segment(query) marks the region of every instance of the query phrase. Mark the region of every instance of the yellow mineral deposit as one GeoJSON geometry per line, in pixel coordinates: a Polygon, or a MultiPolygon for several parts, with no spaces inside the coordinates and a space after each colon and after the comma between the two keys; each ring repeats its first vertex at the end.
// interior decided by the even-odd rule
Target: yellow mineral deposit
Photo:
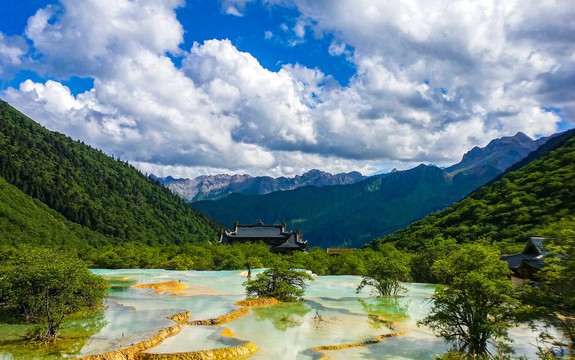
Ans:
{"type": "MultiPolygon", "coordinates": [[[[248,341],[236,346],[205,350],[188,352],[156,354],[145,351],[159,344],[164,340],[179,333],[183,326],[216,326],[233,321],[249,313],[249,307],[258,307],[274,305],[279,302],[274,298],[265,299],[245,300],[237,302],[233,305],[242,307],[234,311],[212,319],[190,321],[191,314],[187,311],[173,315],[167,318],[179,324],[163,329],[157,334],[142,342],[125,349],[81,358],[75,360],[187,360],[246,359],[253,355],[258,349],[254,342],[248,341]]],[[[335,345],[318,346],[310,349],[322,354],[321,360],[330,358],[324,351],[329,351],[363,346],[379,342],[387,338],[403,335],[405,331],[398,328],[397,324],[392,323],[392,327],[397,330],[391,333],[379,335],[373,339],[361,342],[335,345]]],[[[156,289],[156,291],[172,291],[181,286],[188,286],[175,281],[169,281],[161,283],[134,285],[134,288],[156,289]]],[[[220,334],[230,338],[234,336],[233,332],[226,327],[220,334]]],[[[387,322],[384,318],[378,317],[380,322],[387,322]]]]}
{"type": "Polygon", "coordinates": [[[142,352],[159,344],[164,340],[177,334],[181,331],[182,325],[179,324],[166,328],[160,331],[156,334],[146,340],[121,350],[95,355],[87,356],[75,360],[140,360],[141,358],[142,352]]]}
{"type": "Polygon", "coordinates": [[[168,291],[182,290],[188,288],[189,286],[181,282],[173,280],[164,282],[144,284],[132,285],[131,288],[140,289],[155,289],[152,293],[158,293],[168,291]]]}
{"type": "Polygon", "coordinates": [[[186,311],[169,317],[169,319],[184,325],[207,326],[213,326],[228,323],[244,316],[248,314],[249,310],[248,307],[259,307],[277,304],[279,302],[274,298],[267,298],[265,299],[244,300],[235,303],[234,306],[241,306],[241,308],[215,318],[203,320],[190,320],[191,314],[186,311]]]}
{"type": "Polygon", "coordinates": [[[218,292],[212,289],[205,287],[194,285],[188,285],[188,287],[184,289],[178,290],[176,290],[170,293],[170,296],[201,296],[210,295],[214,296],[219,295],[218,292]]]}
{"type": "Polygon", "coordinates": [[[191,296],[214,295],[219,295],[215,290],[205,287],[194,285],[185,284],[181,282],[173,280],[170,281],[155,283],[132,285],[131,288],[140,289],[154,289],[153,293],[170,292],[170,296],[191,296]]]}
{"type": "Polygon", "coordinates": [[[233,360],[245,359],[253,355],[258,349],[256,345],[252,342],[247,342],[238,346],[206,350],[180,353],[162,354],[158,354],[144,353],[140,354],[140,360],[204,360],[227,359],[235,359],[233,360]]]}
{"type": "MultiPolygon", "coordinates": [[[[312,347],[311,350],[318,352],[322,354],[321,360],[326,360],[330,357],[323,351],[328,351],[339,350],[357,347],[362,347],[371,344],[377,343],[382,341],[388,338],[400,336],[405,334],[407,330],[400,329],[396,323],[392,323],[392,325],[396,330],[395,332],[384,334],[377,336],[373,339],[360,342],[343,344],[335,345],[328,345],[312,347]]],[[[378,317],[380,322],[387,322],[384,318],[378,317]]]]}
{"type": "Polygon", "coordinates": [[[225,328],[220,334],[221,336],[228,337],[234,337],[234,334],[229,328],[225,328]]]}
{"type": "Polygon", "coordinates": [[[186,325],[196,325],[211,326],[224,324],[233,321],[246,315],[250,311],[245,306],[227,314],[222,315],[216,318],[209,319],[205,320],[199,320],[189,321],[186,325]]]}
{"type": "Polygon", "coordinates": [[[176,322],[180,324],[187,324],[189,321],[191,317],[191,315],[189,311],[187,311],[173,315],[167,318],[169,319],[176,322]]]}
{"type": "Polygon", "coordinates": [[[251,307],[264,306],[273,305],[278,303],[278,300],[274,298],[266,298],[264,299],[260,299],[244,300],[236,302],[234,305],[238,306],[247,307],[251,307]]]}

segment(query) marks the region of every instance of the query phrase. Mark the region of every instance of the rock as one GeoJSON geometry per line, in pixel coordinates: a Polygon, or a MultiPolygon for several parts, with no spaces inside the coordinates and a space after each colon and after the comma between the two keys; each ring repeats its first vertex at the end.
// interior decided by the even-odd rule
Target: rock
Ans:
{"type": "Polygon", "coordinates": [[[314,186],[319,187],[333,185],[341,185],[352,184],[367,178],[358,172],[342,173],[334,175],[318,170],[312,170],[300,176],[298,175],[292,178],[281,177],[279,178],[272,178],[267,176],[253,177],[245,174],[241,175],[229,175],[225,174],[200,176],[194,179],[175,179],[169,176],[165,178],[153,177],[165,186],[185,199],[191,201],[219,199],[232,193],[236,193],[254,195],[262,195],[277,191],[282,191],[291,190],[305,186],[314,186]]]}
{"type": "Polygon", "coordinates": [[[132,284],[131,288],[142,289],[155,289],[154,293],[158,293],[166,291],[171,291],[187,289],[189,285],[173,280],[165,282],[133,285],[132,284]]]}

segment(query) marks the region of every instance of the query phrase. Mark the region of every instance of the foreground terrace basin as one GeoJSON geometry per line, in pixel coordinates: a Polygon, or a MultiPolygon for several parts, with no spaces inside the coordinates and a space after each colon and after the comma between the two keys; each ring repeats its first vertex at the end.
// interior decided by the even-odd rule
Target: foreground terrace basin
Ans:
{"type": "MultiPolygon", "coordinates": [[[[319,359],[326,355],[331,359],[433,359],[433,355],[445,352],[449,346],[426,329],[417,327],[416,322],[426,316],[431,304],[429,300],[435,286],[426,284],[408,284],[406,296],[398,298],[378,298],[366,288],[358,295],[355,290],[362,278],[355,276],[317,276],[309,283],[304,302],[286,303],[250,308],[245,315],[228,322],[212,326],[182,325],[177,333],[143,352],[147,356],[234,347],[251,342],[258,349],[249,359],[319,359]],[[336,345],[344,345],[342,349],[334,350],[336,345]]],[[[53,350],[41,350],[28,346],[12,346],[25,328],[18,325],[0,324],[0,359],[71,359],[123,349],[139,343],[176,324],[169,316],[188,311],[190,321],[216,318],[240,309],[235,303],[245,298],[243,284],[246,279],[245,272],[235,271],[203,272],[192,271],[136,270],[93,270],[111,283],[105,313],[73,323],[63,335],[69,338],[53,350]],[[135,284],[167,283],[159,292],[152,288],[136,288],[135,284]]],[[[517,354],[535,358],[536,334],[525,326],[511,330],[517,354]]]]}

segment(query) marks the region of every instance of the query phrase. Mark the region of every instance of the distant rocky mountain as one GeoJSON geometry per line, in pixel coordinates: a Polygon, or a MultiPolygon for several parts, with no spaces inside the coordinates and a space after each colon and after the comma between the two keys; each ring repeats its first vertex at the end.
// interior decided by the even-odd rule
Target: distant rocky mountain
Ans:
{"type": "Polygon", "coordinates": [[[478,171],[476,170],[490,168],[499,173],[504,171],[513,164],[521,160],[548,140],[548,136],[537,140],[532,139],[520,131],[515,136],[498,138],[493,140],[484,148],[475,147],[464,155],[461,162],[445,169],[449,174],[454,175],[460,172],[478,171]]]}
{"type": "Polygon", "coordinates": [[[494,140],[483,148],[475,148],[463,156],[460,163],[445,169],[423,164],[409,170],[392,172],[367,178],[354,184],[318,187],[303,187],[289,191],[274,192],[259,196],[248,196],[240,194],[232,194],[219,200],[194,202],[194,206],[230,228],[235,221],[242,223],[255,223],[260,219],[265,223],[280,223],[285,220],[290,228],[300,229],[310,246],[333,247],[359,247],[375,238],[379,238],[405,227],[431,213],[445,208],[468,195],[474,190],[492,180],[510,166],[523,158],[543,144],[547,139],[533,140],[521,133],[514,136],[494,140]]]}
{"type": "Polygon", "coordinates": [[[461,243],[472,242],[482,238],[505,244],[524,244],[530,236],[536,235],[565,218],[575,216],[575,133],[574,129],[552,137],[525,158],[511,167],[487,185],[476,190],[471,195],[441,211],[431,214],[407,227],[385,237],[371,242],[369,247],[378,248],[381,243],[392,242],[401,248],[420,251],[426,247],[428,242],[436,237],[452,238],[461,243]]]}
{"type": "Polygon", "coordinates": [[[470,183],[465,185],[477,188],[484,185],[489,181],[506,171],[509,167],[525,158],[532,152],[544,144],[551,138],[557,134],[548,137],[544,137],[534,140],[519,131],[516,135],[492,140],[489,144],[482,148],[475,147],[463,155],[461,162],[444,169],[457,182],[462,179],[470,183]]]}
{"type": "Polygon", "coordinates": [[[300,176],[298,175],[292,178],[281,177],[279,178],[274,178],[266,176],[254,177],[247,175],[229,175],[225,174],[205,176],[201,176],[194,179],[176,179],[170,176],[163,178],[150,175],[153,178],[157,180],[167,187],[187,200],[192,202],[202,200],[211,200],[220,199],[234,193],[250,195],[262,195],[277,191],[284,191],[293,190],[305,186],[314,186],[319,187],[331,185],[345,185],[352,184],[367,178],[358,172],[342,173],[334,175],[318,170],[312,170],[300,176]]]}

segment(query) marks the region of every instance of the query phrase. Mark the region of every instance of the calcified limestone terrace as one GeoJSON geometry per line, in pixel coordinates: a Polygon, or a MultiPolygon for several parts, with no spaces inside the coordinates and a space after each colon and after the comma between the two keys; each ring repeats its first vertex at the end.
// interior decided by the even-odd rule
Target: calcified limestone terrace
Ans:
{"type": "MultiPolygon", "coordinates": [[[[333,333],[331,346],[325,347],[325,345],[313,349],[306,344],[304,349],[297,349],[298,352],[308,352],[307,356],[316,357],[313,351],[332,350],[337,346],[345,348],[352,346],[360,346],[380,341],[390,334],[381,334],[369,325],[357,326],[357,321],[367,324],[368,316],[340,309],[332,310],[323,309],[320,314],[321,303],[313,304],[317,307],[315,316],[310,305],[298,303],[294,304],[280,304],[274,299],[265,299],[261,300],[241,300],[233,303],[234,307],[239,307],[218,316],[200,319],[192,318],[192,314],[189,310],[167,317],[185,328],[179,334],[168,340],[163,344],[150,349],[146,349],[142,355],[142,359],[175,359],[210,358],[248,356],[255,347],[248,334],[244,334],[241,321],[236,328],[239,330],[239,338],[249,341],[242,344],[231,344],[235,346],[219,347],[223,341],[219,339],[212,343],[206,345],[215,348],[207,351],[202,350],[186,351],[187,341],[177,339],[184,337],[188,338],[193,337],[214,338],[214,333],[208,330],[202,333],[196,326],[217,326],[223,324],[230,326],[242,319],[249,313],[249,307],[255,310],[256,322],[258,318],[279,315],[274,326],[295,330],[304,322],[303,317],[310,319],[314,322],[316,332],[320,327],[325,329],[324,333],[333,333]],[[348,329],[354,327],[354,332],[347,337],[332,330],[339,327],[348,329]],[[353,339],[365,339],[360,342],[349,343],[345,341],[353,339]],[[263,307],[272,306],[267,312],[263,307]]],[[[158,283],[148,283],[132,285],[132,289],[162,289],[168,291],[187,285],[185,281],[172,281],[158,283]]],[[[341,285],[348,290],[354,291],[357,284],[350,282],[345,282],[341,285]]],[[[222,332],[230,338],[229,334],[237,333],[227,327],[218,334],[223,337],[222,332]]],[[[262,358],[266,358],[269,354],[269,349],[263,351],[262,358]]],[[[285,358],[293,358],[291,354],[284,354],[285,358]]],[[[375,322],[384,323],[378,316],[375,322]]],[[[147,296],[154,297],[149,292],[147,296]]],[[[396,330],[393,334],[400,334],[396,330]]],[[[324,334],[324,341],[328,341],[324,334]]],[[[252,318],[248,323],[254,322],[252,318]]]]}
{"type": "MultiPolygon", "coordinates": [[[[191,314],[187,311],[169,317],[167,318],[179,324],[163,329],[149,338],[141,342],[126,348],[101,354],[87,356],[76,360],[192,360],[225,359],[237,359],[249,357],[259,349],[253,342],[245,341],[240,344],[234,346],[204,350],[173,353],[165,353],[145,352],[148,350],[155,347],[160,344],[166,339],[178,334],[185,325],[191,326],[216,325],[232,321],[242,316],[246,315],[248,311],[248,307],[242,307],[230,313],[213,319],[190,321],[191,314]]],[[[172,281],[159,284],[145,284],[133,286],[131,288],[142,289],[160,289],[163,291],[188,287],[183,284],[172,281]]],[[[245,301],[239,302],[244,306],[268,306],[277,303],[277,299],[271,299],[245,301]]],[[[222,337],[233,338],[234,334],[230,329],[226,328],[220,334],[222,337]]]]}
{"type": "MultiPolygon", "coordinates": [[[[77,360],[187,360],[222,359],[237,359],[249,357],[259,349],[253,342],[246,341],[234,346],[204,350],[173,353],[158,353],[146,351],[162,343],[166,338],[171,337],[179,333],[184,325],[193,326],[212,326],[230,322],[249,313],[248,307],[270,306],[279,303],[275,298],[268,299],[244,300],[233,304],[242,307],[230,313],[211,319],[190,321],[191,314],[187,311],[170,316],[167,318],[179,324],[167,328],[137,344],[120,350],[84,357],[77,360]]],[[[155,289],[166,291],[184,289],[187,285],[173,281],[168,282],[136,285],[130,287],[137,289],[155,289]]],[[[230,329],[226,328],[219,335],[232,339],[234,335],[230,329]]]]}
{"type": "MultiPolygon", "coordinates": [[[[148,270],[94,270],[111,282],[106,308],[90,336],[83,339],[80,345],[48,354],[36,353],[26,356],[27,349],[17,349],[0,343],[0,358],[19,360],[27,359],[50,360],[79,358],[96,354],[107,354],[108,358],[94,356],[90,359],[127,359],[125,349],[133,349],[130,356],[151,359],[199,359],[226,354],[236,359],[252,355],[249,360],[315,360],[328,357],[333,360],[394,358],[411,359],[433,359],[433,354],[444,353],[448,346],[427,329],[416,327],[416,321],[424,317],[429,310],[429,298],[435,286],[422,284],[407,284],[408,291],[405,297],[392,299],[378,299],[366,290],[358,294],[354,292],[361,279],[355,276],[317,276],[307,289],[304,303],[279,303],[268,306],[255,306],[249,302],[243,302],[245,291],[242,285],[246,278],[240,271],[207,272],[148,270]],[[151,293],[152,289],[139,289],[130,286],[170,281],[190,285],[186,289],[151,293]],[[194,289],[209,289],[193,296],[170,296],[172,292],[194,289]],[[211,325],[185,325],[194,323],[211,325]]],[[[513,345],[519,355],[535,358],[535,335],[525,328],[512,329],[513,345]]],[[[9,324],[0,324],[0,338],[13,339],[7,336],[15,328],[9,324]]],[[[259,272],[253,270],[252,277],[259,272]]]]}
{"type": "MultiPolygon", "coordinates": [[[[144,341],[128,348],[102,354],[85,357],[77,360],[187,360],[222,359],[237,359],[251,357],[258,349],[254,342],[247,341],[239,345],[205,350],[182,352],[156,353],[152,348],[160,344],[167,338],[176,335],[182,330],[182,326],[215,326],[234,321],[248,314],[248,307],[254,307],[271,306],[279,303],[275,298],[247,300],[238,301],[234,305],[243,307],[215,318],[203,320],[190,320],[191,314],[187,311],[176,314],[167,318],[179,324],[165,329],[144,341]]],[[[386,325],[390,328],[396,328],[395,332],[379,335],[372,339],[359,342],[333,345],[312,346],[311,351],[320,352],[325,357],[330,358],[323,351],[329,351],[363,346],[380,342],[384,339],[402,335],[406,331],[398,329],[398,324],[390,322],[380,316],[371,316],[372,320],[386,325]]],[[[132,288],[159,289],[166,291],[174,287],[174,280],[159,284],[145,284],[132,286],[132,288]]],[[[229,328],[225,328],[219,335],[229,338],[233,338],[234,334],[229,328]]],[[[323,320],[318,311],[315,319],[319,326],[323,320]]],[[[167,347],[172,350],[172,346],[167,347]]]]}
{"type": "Polygon", "coordinates": [[[171,280],[169,281],[157,283],[139,284],[131,286],[132,288],[139,289],[154,289],[153,293],[158,293],[162,292],[182,290],[188,288],[189,285],[177,281],[171,280]]]}

